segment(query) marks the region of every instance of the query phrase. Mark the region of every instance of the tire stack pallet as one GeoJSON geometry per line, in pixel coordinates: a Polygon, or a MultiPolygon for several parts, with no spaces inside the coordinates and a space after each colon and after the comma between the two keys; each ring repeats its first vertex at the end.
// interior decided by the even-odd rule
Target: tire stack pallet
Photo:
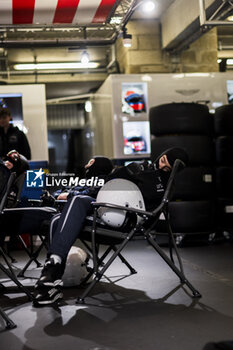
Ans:
{"type": "Polygon", "coordinates": [[[177,175],[176,188],[173,199],[169,204],[169,212],[171,220],[171,227],[176,236],[179,245],[209,242],[209,239],[214,236],[215,230],[215,188],[214,173],[215,155],[213,137],[213,118],[209,113],[208,106],[194,103],[171,103],[150,108],[151,149],[151,157],[153,161],[164,151],[168,148],[175,147],[180,147],[186,150],[189,156],[189,165],[177,175]]]}
{"type": "Polygon", "coordinates": [[[233,235],[233,105],[229,104],[220,107],[216,109],[214,121],[216,137],[216,159],[217,163],[216,172],[217,205],[217,216],[218,220],[217,225],[217,230],[223,234],[227,238],[232,239],[233,235]]]}

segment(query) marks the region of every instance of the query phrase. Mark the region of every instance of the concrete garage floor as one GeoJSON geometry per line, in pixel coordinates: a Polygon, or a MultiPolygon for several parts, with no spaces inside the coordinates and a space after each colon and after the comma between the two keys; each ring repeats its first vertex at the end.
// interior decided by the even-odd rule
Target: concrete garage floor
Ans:
{"type": "MultiPolygon", "coordinates": [[[[187,288],[181,288],[177,277],[153,249],[144,242],[138,241],[128,245],[124,254],[136,269],[138,273],[129,277],[120,279],[129,271],[118,259],[107,272],[107,276],[114,280],[118,280],[115,284],[111,283],[106,279],[93,290],[91,297],[86,299],[86,305],[79,305],[75,304],[76,297],[83,291],[79,288],[64,288],[64,300],[58,306],[38,308],[33,307],[26,297],[16,289],[10,286],[0,296],[0,304],[11,318],[17,325],[16,329],[4,331],[4,323],[0,319],[0,347],[4,350],[46,350],[57,349],[106,350],[155,350],[199,350],[209,341],[233,340],[233,243],[221,243],[223,244],[179,248],[182,258],[186,275],[191,282],[203,295],[202,299],[192,299],[187,293],[187,288]]],[[[17,266],[21,265],[25,256],[20,252],[15,252],[15,256],[19,262],[17,266]]],[[[28,275],[39,276],[40,270],[32,267],[28,275]]],[[[24,279],[23,284],[32,286],[36,279],[24,279]]],[[[7,278],[1,274],[0,282],[7,282],[7,278]]]]}

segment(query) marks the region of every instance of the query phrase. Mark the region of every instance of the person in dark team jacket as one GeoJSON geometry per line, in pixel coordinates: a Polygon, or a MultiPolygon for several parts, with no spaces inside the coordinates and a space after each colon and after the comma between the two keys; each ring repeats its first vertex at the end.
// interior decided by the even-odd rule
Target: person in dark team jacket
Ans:
{"type": "Polygon", "coordinates": [[[11,123],[10,125],[11,117],[11,113],[9,109],[7,108],[1,108],[0,111],[0,157],[4,157],[8,152],[14,149],[15,150],[20,154],[26,157],[28,160],[31,159],[31,152],[29,144],[26,135],[16,127],[14,127],[11,123]]]}
{"type": "MultiPolygon", "coordinates": [[[[13,181],[10,188],[8,193],[4,204],[4,208],[8,208],[17,207],[20,196],[22,184],[25,178],[24,173],[29,169],[29,165],[27,160],[24,156],[20,154],[15,150],[12,150],[2,159],[0,158],[1,175],[0,178],[1,197],[2,199],[4,194],[6,190],[6,186],[2,187],[3,182],[2,183],[4,177],[5,179],[4,181],[9,180],[10,174],[12,171],[16,176],[13,181]],[[2,171],[4,171],[5,176],[3,176],[2,171]],[[6,167],[8,169],[2,169],[6,167]]],[[[0,246],[4,241],[7,235],[8,229],[13,222],[15,224],[14,229],[10,233],[18,230],[20,223],[20,219],[18,215],[14,216],[8,216],[4,213],[0,218],[1,233],[0,236],[0,246]]]]}
{"type": "Polygon", "coordinates": [[[25,176],[24,175],[27,170],[29,170],[29,164],[27,159],[21,154],[20,154],[15,150],[11,150],[11,151],[7,153],[6,157],[3,158],[4,162],[4,164],[11,172],[15,172],[16,174],[16,179],[14,180],[8,195],[7,197],[7,201],[5,206],[8,208],[15,206],[17,203],[17,197],[19,201],[19,199],[21,191],[21,185],[24,181],[25,176]]]}
{"type": "MultiPolygon", "coordinates": [[[[61,298],[62,294],[59,287],[63,284],[62,278],[65,268],[67,256],[70,249],[79,235],[85,222],[86,216],[92,212],[92,207],[91,202],[94,202],[100,188],[79,188],[75,187],[68,192],[59,194],[58,199],[68,199],[68,200],[60,216],[55,216],[51,223],[52,241],[49,248],[46,261],[40,277],[35,286],[36,293],[36,305],[48,305],[61,298]],[[53,226],[57,227],[53,231],[53,226]]],[[[153,178],[155,178],[155,182],[156,202],[162,199],[170,172],[174,163],[177,158],[181,159],[185,163],[187,163],[187,155],[184,150],[177,148],[172,148],[163,153],[153,164],[153,178]]],[[[128,173],[123,172],[126,167],[113,170],[112,162],[108,158],[102,157],[93,157],[86,166],[86,177],[89,178],[93,176],[101,177],[107,180],[115,178],[125,178],[137,182],[137,174],[131,166],[128,173]]],[[[141,189],[139,180],[138,187],[143,191],[144,189],[142,185],[141,189]]],[[[150,199],[147,204],[150,208],[150,199]]]]}

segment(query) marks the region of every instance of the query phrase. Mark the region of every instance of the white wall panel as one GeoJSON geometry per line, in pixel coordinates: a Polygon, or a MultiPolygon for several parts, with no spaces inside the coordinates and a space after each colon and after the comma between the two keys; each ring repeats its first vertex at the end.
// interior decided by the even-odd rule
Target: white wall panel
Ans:
{"type": "Polygon", "coordinates": [[[0,94],[11,93],[22,93],[23,116],[24,120],[24,125],[28,131],[27,136],[31,148],[32,156],[32,160],[48,160],[48,152],[47,129],[46,106],[45,89],[45,85],[41,84],[34,85],[8,85],[0,86],[0,94]]]}

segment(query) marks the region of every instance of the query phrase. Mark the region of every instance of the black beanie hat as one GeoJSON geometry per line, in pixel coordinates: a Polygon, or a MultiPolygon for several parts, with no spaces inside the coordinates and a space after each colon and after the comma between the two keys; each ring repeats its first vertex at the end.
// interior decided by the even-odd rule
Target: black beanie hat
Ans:
{"type": "Polygon", "coordinates": [[[168,149],[164,152],[163,151],[163,155],[166,155],[169,163],[172,167],[174,164],[176,159],[179,159],[187,166],[189,159],[188,155],[184,149],[176,147],[168,149]]]}
{"type": "Polygon", "coordinates": [[[96,156],[92,158],[96,160],[95,161],[86,171],[86,176],[90,178],[90,177],[94,176],[107,175],[112,171],[113,167],[112,161],[109,158],[101,156],[96,156]]]}

